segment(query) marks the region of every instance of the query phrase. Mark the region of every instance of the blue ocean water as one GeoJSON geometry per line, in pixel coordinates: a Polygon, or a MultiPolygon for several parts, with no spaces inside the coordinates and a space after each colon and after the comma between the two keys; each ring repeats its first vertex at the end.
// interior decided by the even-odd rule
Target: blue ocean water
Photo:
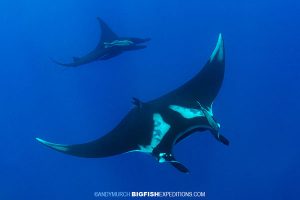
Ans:
{"type": "Polygon", "coordinates": [[[1,162],[0,199],[73,199],[96,199],[94,192],[109,191],[202,191],[206,193],[205,199],[277,199],[299,199],[300,173],[300,134],[299,130],[300,72],[299,67],[300,49],[300,4],[297,0],[207,1],[185,0],[162,1],[156,0],[122,0],[98,1],[94,0],[76,1],[66,0],[24,1],[0,1],[0,55],[1,59],[0,76],[0,121],[1,143],[0,148],[1,162]],[[221,133],[229,138],[231,143],[228,147],[214,140],[209,133],[194,134],[175,147],[176,157],[192,171],[190,175],[179,173],[169,164],[158,164],[154,158],[140,153],[134,153],[102,159],[87,159],[68,156],[49,149],[36,142],[33,138],[38,137],[60,143],[80,143],[98,138],[112,129],[132,107],[131,100],[132,96],[149,101],[181,85],[199,71],[210,55],[220,32],[224,35],[226,54],[226,70],[224,84],[214,104],[214,113],[221,125],[221,133]],[[76,68],[65,68],[52,63],[50,58],[68,62],[72,56],[80,56],[93,49],[99,40],[100,32],[96,19],[97,15],[105,20],[116,33],[126,36],[152,37],[146,49],[126,53],[107,61],[93,63],[76,68]]]}

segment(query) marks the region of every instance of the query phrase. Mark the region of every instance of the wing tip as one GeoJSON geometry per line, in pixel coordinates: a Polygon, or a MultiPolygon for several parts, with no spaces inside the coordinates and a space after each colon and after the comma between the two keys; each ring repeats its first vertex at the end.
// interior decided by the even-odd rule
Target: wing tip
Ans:
{"type": "Polygon", "coordinates": [[[62,66],[69,67],[73,67],[78,66],[74,63],[68,63],[70,64],[66,63],[62,63],[52,58],[50,58],[51,61],[56,64],[62,66]]]}
{"type": "Polygon", "coordinates": [[[45,141],[40,138],[37,137],[35,138],[38,142],[43,143],[45,141]]]}
{"type": "Polygon", "coordinates": [[[35,139],[42,144],[53,149],[58,151],[65,152],[69,150],[69,148],[65,145],[58,144],[49,142],[37,137],[35,139]]]}
{"type": "Polygon", "coordinates": [[[210,58],[210,62],[211,62],[215,60],[219,62],[224,62],[224,42],[222,34],[223,33],[219,33],[218,40],[215,48],[210,58]]]}
{"type": "Polygon", "coordinates": [[[99,17],[97,17],[95,18],[99,21],[97,22],[103,23],[103,20],[99,17]]]}

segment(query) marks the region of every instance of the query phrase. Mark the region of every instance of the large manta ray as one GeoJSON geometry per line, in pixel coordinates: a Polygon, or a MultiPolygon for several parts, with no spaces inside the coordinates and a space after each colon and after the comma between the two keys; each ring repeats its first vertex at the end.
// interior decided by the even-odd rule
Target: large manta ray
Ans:
{"type": "Polygon", "coordinates": [[[94,61],[101,60],[106,60],[116,56],[120,54],[125,51],[136,50],[146,48],[146,45],[138,45],[145,42],[146,42],[150,40],[150,38],[140,39],[142,38],[128,37],[120,37],[115,34],[108,26],[105,22],[98,17],[97,19],[99,23],[101,30],[101,37],[98,44],[94,50],[84,56],[80,57],[73,57],[73,62],[71,63],[63,63],[53,60],[57,64],[65,66],[74,67],[89,63],[94,61]]]}
{"type": "Polygon", "coordinates": [[[142,152],[152,155],[161,163],[168,162],[182,172],[189,172],[185,166],[176,160],[172,151],[174,145],[191,134],[200,131],[209,130],[216,139],[226,145],[230,142],[218,132],[220,127],[213,116],[212,105],[221,87],[224,75],[224,58],[225,54],[222,36],[220,33],[217,44],[209,60],[199,73],[193,78],[180,87],[157,99],[147,102],[143,102],[134,97],[133,102],[135,106],[113,130],[99,139],[84,144],[66,145],[52,143],[36,138],[41,143],[57,151],[76,156],[94,158],[112,156],[128,152],[142,152]]]}

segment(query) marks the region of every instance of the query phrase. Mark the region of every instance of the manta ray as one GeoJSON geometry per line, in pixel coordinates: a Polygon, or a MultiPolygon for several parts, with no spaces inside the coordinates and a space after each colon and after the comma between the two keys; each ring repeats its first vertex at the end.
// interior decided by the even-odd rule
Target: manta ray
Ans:
{"type": "Polygon", "coordinates": [[[36,137],[39,142],[57,151],[75,156],[93,158],[107,157],[129,152],[142,152],[154,156],[159,163],[168,162],[181,172],[188,173],[189,171],[183,164],[177,161],[173,153],[173,147],[178,143],[195,132],[210,131],[216,140],[226,145],[229,145],[229,140],[219,133],[220,125],[215,119],[212,108],[213,103],[221,87],[223,81],[225,64],[225,56],[223,39],[221,33],[215,48],[209,59],[200,72],[187,82],[180,87],[156,99],[146,102],[141,101],[137,98],[133,98],[134,107],[129,112],[114,129],[102,137],[93,141],[81,144],[67,145],[51,143],[36,137]]]}
{"type": "Polygon", "coordinates": [[[99,23],[101,30],[101,37],[98,44],[95,49],[90,52],[87,54],[81,57],[73,57],[73,62],[69,63],[62,63],[55,60],[52,60],[57,64],[70,67],[74,67],[78,66],[99,60],[106,60],[116,56],[119,55],[125,51],[128,51],[141,49],[146,48],[146,45],[138,45],[150,40],[150,38],[146,38],[142,39],[143,38],[129,37],[120,37],[115,34],[109,27],[105,22],[98,17],[97,19],[99,23]]]}

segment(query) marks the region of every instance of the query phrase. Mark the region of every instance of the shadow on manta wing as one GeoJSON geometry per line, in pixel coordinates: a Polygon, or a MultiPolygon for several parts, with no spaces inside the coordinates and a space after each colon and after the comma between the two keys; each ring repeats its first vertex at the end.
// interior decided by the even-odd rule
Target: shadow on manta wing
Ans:
{"type": "Polygon", "coordinates": [[[159,163],[169,163],[181,172],[188,173],[189,171],[183,164],[177,161],[173,153],[173,146],[193,133],[209,130],[216,139],[225,145],[229,145],[229,140],[219,133],[220,125],[215,119],[213,115],[212,105],[222,85],[224,76],[225,62],[225,55],[223,39],[220,33],[217,44],[212,54],[202,70],[191,79],[180,87],[158,98],[148,102],[143,102],[135,97],[133,101],[134,106],[115,128],[105,135],[96,140],[82,144],[68,145],[57,144],[48,142],[39,138],[36,138],[39,142],[57,151],[74,156],[93,158],[107,157],[129,152],[142,152],[151,155],[156,158],[159,163]]]}

